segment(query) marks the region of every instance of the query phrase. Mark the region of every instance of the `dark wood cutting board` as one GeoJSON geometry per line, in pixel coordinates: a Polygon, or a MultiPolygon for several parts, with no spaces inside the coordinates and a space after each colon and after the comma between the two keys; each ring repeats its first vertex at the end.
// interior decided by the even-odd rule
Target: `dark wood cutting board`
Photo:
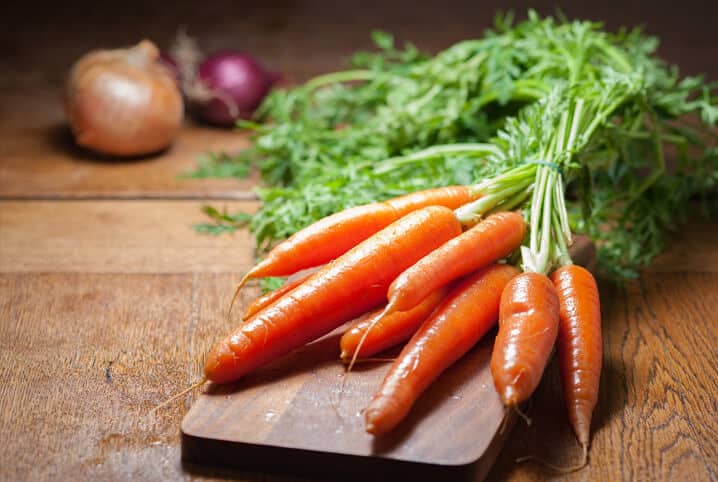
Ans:
{"type": "MultiPolygon", "coordinates": [[[[349,375],[338,360],[338,341],[344,329],[340,329],[300,349],[233,385],[211,386],[196,401],[182,423],[182,456],[185,463],[219,465],[245,469],[336,478],[344,480],[429,480],[474,481],[484,479],[516,419],[513,411],[505,411],[494,388],[489,368],[493,332],[439,378],[418,400],[407,419],[392,433],[376,438],[364,432],[362,412],[391,365],[385,362],[359,364],[349,375]]],[[[572,249],[573,258],[583,264],[592,264],[595,258],[592,244],[580,238],[572,249]]]]}

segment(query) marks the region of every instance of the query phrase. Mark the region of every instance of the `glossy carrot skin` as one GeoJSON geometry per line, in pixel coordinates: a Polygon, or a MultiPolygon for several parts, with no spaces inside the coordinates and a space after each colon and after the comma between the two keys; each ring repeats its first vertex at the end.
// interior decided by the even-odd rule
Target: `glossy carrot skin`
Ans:
{"type": "Polygon", "coordinates": [[[290,281],[288,279],[282,286],[275,290],[267,293],[258,298],[248,306],[242,318],[243,320],[247,320],[263,309],[265,308],[280,298],[287,293],[295,288],[308,279],[310,275],[306,275],[290,281]]]}
{"type": "Polygon", "coordinates": [[[384,302],[389,284],[399,273],[450,238],[461,233],[461,227],[452,210],[444,207],[431,206],[409,214],[358,245],[348,252],[322,268],[303,283],[249,320],[216,345],[206,359],[205,374],[208,380],[218,383],[231,382],[276,358],[325,334],[348,320],[384,302]]]}
{"type": "Polygon", "coordinates": [[[388,200],[350,208],[324,218],[296,233],[270,251],[265,259],[255,266],[247,275],[251,278],[273,276],[287,276],[304,269],[321,265],[336,258],[398,219],[413,211],[427,206],[436,205],[454,209],[478,197],[466,186],[449,186],[447,187],[425,190],[388,200]]]}
{"type": "Polygon", "coordinates": [[[526,232],[526,224],[522,216],[515,212],[501,212],[489,216],[478,224],[457,237],[453,238],[406,270],[391,284],[388,295],[390,311],[405,311],[412,308],[434,290],[452,280],[472,272],[508,255],[520,246],[526,232]]]}
{"type": "Polygon", "coordinates": [[[501,298],[498,332],[493,349],[490,367],[496,389],[505,405],[516,405],[528,399],[538,385],[552,351],[557,336],[559,320],[559,303],[557,293],[551,280],[543,274],[528,272],[516,277],[507,285],[501,298]]]}
{"type": "Polygon", "coordinates": [[[579,442],[585,446],[589,443],[591,419],[593,410],[597,402],[602,360],[601,314],[598,287],[592,274],[584,268],[574,265],[569,265],[558,269],[552,274],[551,278],[557,290],[560,309],[560,319],[557,344],[557,353],[566,404],[570,423],[579,442]]]}
{"type": "Polygon", "coordinates": [[[473,347],[496,323],[499,313],[499,304],[502,292],[511,279],[520,273],[514,266],[494,264],[462,280],[447,296],[406,345],[386,376],[381,387],[365,411],[366,431],[376,435],[388,432],[404,419],[419,396],[441,373],[473,347]]]}
{"type": "Polygon", "coordinates": [[[479,195],[466,186],[454,185],[424,190],[390,199],[383,202],[391,207],[395,212],[398,218],[402,217],[409,213],[421,208],[432,205],[444,206],[451,209],[455,209],[471,201],[478,199],[479,195]]]}
{"type": "Polygon", "coordinates": [[[410,310],[402,312],[396,312],[382,317],[384,306],[379,308],[360,318],[345,332],[340,340],[341,356],[343,361],[348,362],[353,357],[362,338],[371,326],[371,329],[365,338],[357,355],[358,358],[370,357],[384,350],[407,340],[415,333],[424,321],[445,297],[448,292],[448,287],[444,286],[432,293],[416,306],[410,310]]]}

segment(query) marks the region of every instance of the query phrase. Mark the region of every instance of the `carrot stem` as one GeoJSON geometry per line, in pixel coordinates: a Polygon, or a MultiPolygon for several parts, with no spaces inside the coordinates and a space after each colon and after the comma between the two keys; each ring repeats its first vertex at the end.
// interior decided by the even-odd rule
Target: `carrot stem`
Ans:
{"type": "Polygon", "coordinates": [[[311,79],[304,84],[302,88],[310,92],[324,86],[338,83],[362,80],[366,81],[373,80],[377,75],[376,73],[370,70],[364,70],[358,69],[356,70],[342,71],[329,73],[318,76],[311,79]]]}
{"type": "Polygon", "coordinates": [[[388,172],[404,165],[422,161],[424,160],[449,154],[471,154],[479,156],[483,156],[489,154],[497,154],[501,152],[494,144],[481,143],[461,143],[457,144],[451,144],[437,145],[405,155],[392,157],[374,164],[373,172],[376,174],[382,174],[388,172]]]}

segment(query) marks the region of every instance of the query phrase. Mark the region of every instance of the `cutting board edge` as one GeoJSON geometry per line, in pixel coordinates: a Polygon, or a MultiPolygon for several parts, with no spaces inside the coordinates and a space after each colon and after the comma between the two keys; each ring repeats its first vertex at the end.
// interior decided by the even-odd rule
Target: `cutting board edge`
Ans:
{"type": "Polygon", "coordinates": [[[303,449],[272,444],[257,444],[199,436],[186,429],[184,419],[181,430],[181,456],[183,468],[190,473],[202,474],[208,468],[216,466],[238,470],[261,470],[279,474],[327,477],[341,475],[342,480],[366,481],[368,476],[373,480],[402,480],[408,477],[416,481],[428,481],[445,480],[475,482],[483,480],[487,475],[516,422],[516,414],[509,412],[504,431],[496,433],[482,455],[466,464],[438,464],[387,457],[378,454],[361,455],[303,449]],[[344,472],[337,471],[337,467],[343,468],[344,472]]]}

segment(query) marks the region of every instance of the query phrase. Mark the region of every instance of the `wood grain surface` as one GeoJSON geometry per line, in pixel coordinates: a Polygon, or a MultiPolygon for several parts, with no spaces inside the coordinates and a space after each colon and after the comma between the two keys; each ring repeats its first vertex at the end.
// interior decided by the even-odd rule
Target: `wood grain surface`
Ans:
{"type": "Polygon", "coordinates": [[[248,231],[242,230],[220,236],[201,234],[193,230],[193,225],[209,222],[209,218],[201,212],[201,207],[208,204],[234,212],[254,212],[258,205],[256,201],[96,201],[72,201],[61,202],[43,201],[6,201],[0,204],[0,270],[15,272],[105,272],[122,273],[215,272],[238,273],[252,266],[254,254],[248,231]]]}
{"type": "Polygon", "coordinates": [[[150,410],[200,376],[201,360],[214,334],[227,328],[222,311],[229,301],[231,276],[224,274],[167,274],[8,273],[0,275],[0,370],[3,382],[0,392],[0,438],[6,441],[5,449],[0,452],[0,480],[166,480],[184,477],[180,462],[178,430],[180,421],[193,396],[152,414],[150,410]]]}
{"type": "MultiPolygon", "coordinates": [[[[122,480],[142,478],[156,480],[214,476],[256,480],[291,480],[252,473],[214,471],[205,467],[182,467],[179,458],[179,422],[196,394],[151,415],[148,410],[201,376],[202,358],[218,335],[229,328],[223,316],[236,277],[227,273],[142,274],[69,272],[65,273],[0,273],[0,368],[4,382],[0,388],[0,437],[14,442],[0,452],[0,478],[46,480],[88,478],[122,480]],[[35,464],[38,455],[48,463],[35,464]]],[[[566,480],[714,480],[718,472],[716,406],[718,391],[715,363],[717,331],[712,317],[718,308],[718,272],[665,273],[649,274],[621,289],[602,284],[605,360],[589,467],[566,480]]],[[[568,466],[580,455],[567,423],[561,400],[556,367],[551,365],[529,409],[533,425],[516,425],[488,480],[533,480],[554,475],[536,464],[514,464],[515,458],[531,453],[568,466]]],[[[348,386],[349,390],[367,379],[360,374],[348,386]]],[[[246,304],[255,292],[248,289],[239,303],[246,304]]],[[[284,380],[286,390],[292,387],[291,380],[284,380]]]]}
{"type": "MultiPolygon", "coordinates": [[[[252,261],[252,247],[246,232],[216,238],[197,235],[189,226],[204,219],[198,208],[208,199],[249,199],[258,180],[180,180],[178,176],[194,167],[196,158],[208,149],[235,150],[247,145],[246,136],[186,123],[175,146],[152,159],[121,162],[98,158],[75,147],[68,133],[59,97],[70,63],[92,48],[127,45],[147,36],[167,48],[180,25],[185,25],[207,52],[234,46],[254,53],[271,68],[281,71],[291,83],[341,67],[354,50],[370,47],[368,31],[381,27],[434,53],[460,39],[474,37],[488,27],[497,8],[525,10],[527,3],[448,0],[440,5],[408,1],[347,3],[312,0],[188,2],[128,1],[101,5],[84,0],[40,5],[30,2],[5,2],[0,8],[0,233],[0,471],[0,480],[237,480],[275,482],[306,480],[255,472],[239,472],[181,463],[179,424],[198,394],[194,393],[153,414],[149,409],[200,378],[204,353],[230,326],[223,315],[235,282],[252,261]]],[[[637,279],[620,287],[601,283],[605,358],[588,468],[570,475],[556,474],[535,463],[516,464],[516,458],[530,453],[567,466],[577,461],[580,453],[566,421],[556,366],[552,363],[529,408],[532,425],[517,424],[487,478],[502,481],[567,480],[718,480],[718,324],[718,259],[715,247],[716,222],[695,221],[678,230],[673,246],[637,279]]],[[[662,37],[661,53],[688,74],[704,73],[718,81],[718,44],[714,41],[718,3],[697,1],[609,2],[565,2],[561,7],[568,15],[604,20],[609,28],[636,24],[662,37]]],[[[531,2],[541,13],[553,12],[556,1],[531,2]]],[[[256,208],[255,202],[226,203],[229,207],[256,208]]],[[[253,287],[243,293],[242,304],[257,292],[253,287]]]]}

